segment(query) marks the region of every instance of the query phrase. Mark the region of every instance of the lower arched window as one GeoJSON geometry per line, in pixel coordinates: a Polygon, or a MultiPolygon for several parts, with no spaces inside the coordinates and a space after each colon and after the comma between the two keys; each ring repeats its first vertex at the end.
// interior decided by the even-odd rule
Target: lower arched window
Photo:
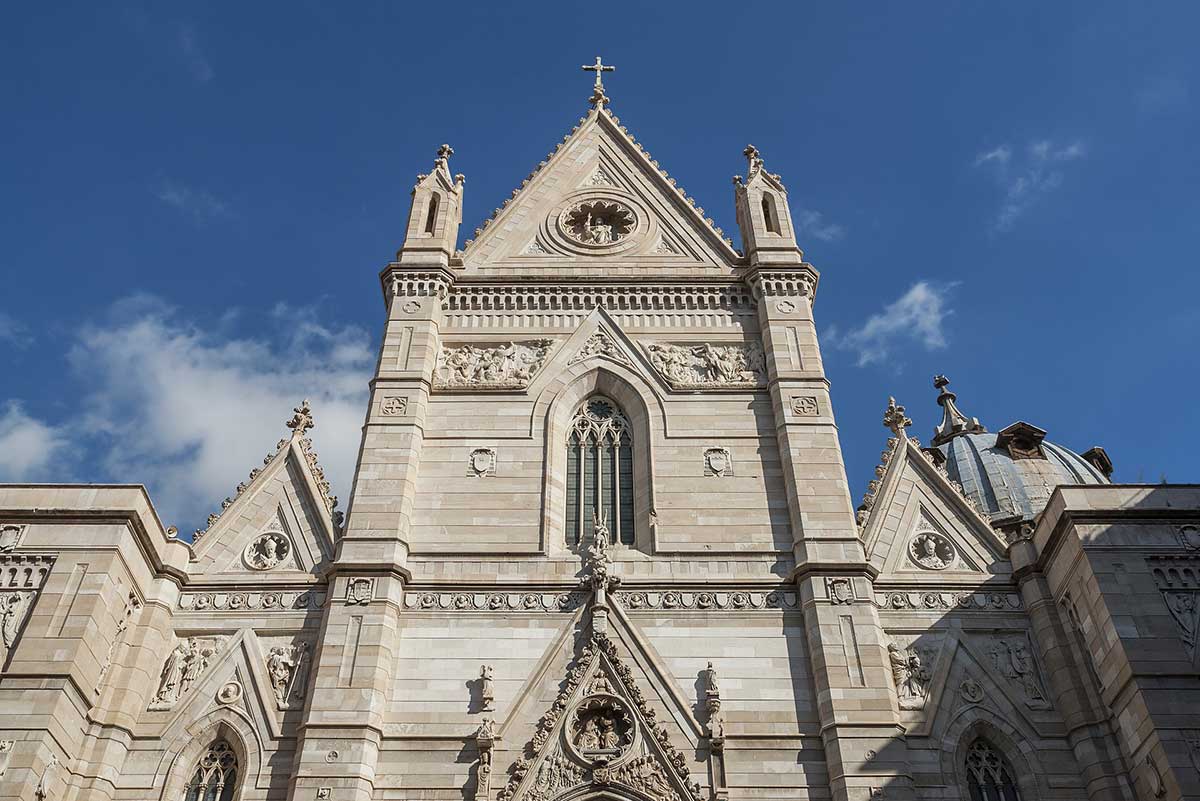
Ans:
{"type": "Polygon", "coordinates": [[[1020,801],[1018,790],[1014,783],[1012,770],[1005,759],[986,739],[981,738],[974,741],[968,750],[966,758],[966,769],[970,801],[1020,801]]]}
{"type": "Polygon", "coordinates": [[[217,741],[201,757],[188,785],[185,801],[232,801],[236,787],[237,771],[237,758],[232,748],[225,741],[217,741]]]}
{"type": "Polygon", "coordinates": [[[566,535],[568,545],[576,546],[593,538],[598,522],[608,529],[612,541],[630,545],[634,544],[633,464],[630,422],[613,402],[603,397],[594,397],[586,401],[572,420],[568,444],[566,503],[566,535]]]}

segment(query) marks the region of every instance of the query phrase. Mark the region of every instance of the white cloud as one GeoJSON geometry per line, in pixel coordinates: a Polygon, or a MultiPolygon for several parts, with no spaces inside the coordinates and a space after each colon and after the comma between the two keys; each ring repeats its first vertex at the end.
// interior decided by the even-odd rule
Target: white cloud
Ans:
{"type": "Polygon", "coordinates": [[[887,361],[894,347],[914,340],[928,350],[936,350],[948,346],[943,325],[946,317],[953,312],[947,307],[949,292],[956,284],[938,285],[925,281],[919,281],[911,286],[901,297],[889,304],[882,311],[872,315],[858,327],[848,330],[844,335],[833,326],[825,333],[824,341],[838,348],[857,352],[857,367],[887,361]]]}
{"type": "Polygon", "coordinates": [[[822,213],[818,211],[806,209],[800,209],[795,216],[795,222],[797,229],[797,238],[803,246],[803,240],[806,236],[825,242],[831,242],[841,239],[846,233],[844,226],[826,221],[822,213]]]}
{"type": "Polygon", "coordinates": [[[64,431],[57,427],[49,425],[30,416],[18,401],[8,400],[0,409],[0,482],[24,482],[54,479],[63,480],[58,463],[65,456],[70,440],[64,431]]]}
{"type": "Polygon", "coordinates": [[[212,220],[228,216],[229,212],[227,204],[205,191],[197,190],[169,180],[164,180],[156,191],[156,197],[164,203],[190,216],[197,225],[202,225],[212,220]]]}
{"type": "Polygon", "coordinates": [[[0,342],[4,342],[16,348],[24,348],[31,344],[33,340],[26,325],[9,314],[0,311],[0,342]]]}
{"type": "Polygon", "coordinates": [[[179,29],[178,44],[180,56],[195,80],[200,83],[206,83],[214,77],[214,72],[209,62],[198,46],[193,28],[189,25],[181,25],[179,29]]]}
{"type": "Polygon", "coordinates": [[[95,433],[96,456],[105,473],[114,480],[147,484],[162,516],[186,531],[208,516],[287,431],[283,424],[305,396],[311,400],[316,426],[311,435],[327,475],[340,497],[346,498],[352,476],[374,358],[367,334],[359,328],[327,326],[315,308],[295,308],[280,304],[265,317],[266,329],[258,336],[234,336],[225,331],[237,315],[212,323],[186,320],[155,297],[137,296],[116,304],[105,322],[85,326],[69,356],[74,373],[90,388],[83,401],[88,429],[95,433]]]}
{"type": "Polygon", "coordinates": [[[978,155],[974,162],[976,168],[986,167],[993,171],[995,180],[1003,192],[1001,207],[993,222],[994,229],[998,231],[1009,230],[1022,215],[1041,197],[1060,187],[1064,181],[1063,164],[1083,158],[1086,154],[1083,144],[1077,141],[1058,146],[1051,140],[1038,140],[1030,144],[1023,155],[1014,156],[1014,151],[1009,145],[1004,144],[978,155]]]}

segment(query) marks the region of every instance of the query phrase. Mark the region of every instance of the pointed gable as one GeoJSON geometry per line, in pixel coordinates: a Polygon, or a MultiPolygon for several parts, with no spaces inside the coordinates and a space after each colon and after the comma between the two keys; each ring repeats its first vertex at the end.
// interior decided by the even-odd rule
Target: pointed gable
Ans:
{"type": "Polygon", "coordinates": [[[466,244],[462,257],[466,273],[501,268],[586,270],[593,264],[599,269],[607,269],[615,262],[634,263],[647,268],[728,271],[741,261],[731,242],[677,185],[605,107],[592,110],[521,185],[466,244]]]}
{"type": "Polygon", "coordinates": [[[210,515],[207,527],[195,533],[190,574],[194,580],[256,580],[316,575],[321,565],[332,559],[337,527],[336,498],[332,497],[310,440],[303,435],[314,425],[306,400],[288,424],[292,431],[291,437],[279,441],[274,452],[265,458],[263,467],[252,470],[248,481],[240,484],[234,497],[223,502],[221,513],[210,515]]]}
{"type": "MultiPolygon", "coordinates": [[[[924,451],[918,441],[908,436],[903,425],[890,426],[896,435],[889,440],[859,514],[862,536],[869,557],[884,579],[918,581],[931,577],[964,579],[1010,573],[1005,544],[982,515],[924,451]]],[[[903,418],[903,407],[894,407],[894,401],[888,415],[896,408],[903,418]]]]}

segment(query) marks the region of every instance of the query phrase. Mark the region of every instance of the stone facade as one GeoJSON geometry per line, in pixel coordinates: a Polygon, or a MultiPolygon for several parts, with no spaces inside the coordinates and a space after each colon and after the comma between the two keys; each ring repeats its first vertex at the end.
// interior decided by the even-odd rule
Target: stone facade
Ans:
{"type": "MultiPolygon", "coordinates": [[[[910,438],[904,409],[893,402],[884,417],[893,434],[858,513],[849,494],[812,311],[819,276],[797,247],[784,185],[752,146],[733,192],[742,245],[736,249],[611,113],[598,76],[592,110],[460,250],[463,177],[450,174],[448,146],[417,182],[403,247],[381,274],[387,317],[348,514],[343,522],[306,435],[314,423],[306,403],[297,408],[288,434],[189,543],[163,527],[141,486],[0,486],[0,799],[186,799],[198,784],[230,799],[561,801],[601,796],[629,801],[965,799],[974,792],[1024,801],[1125,801],[1200,797],[1200,488],[1184,486],[1049,485],[1035,516],[1009,503],[1000,519],[956,477],[955,437],[984,436],[943,387],[939,451],[910,438]],[[580,411],[600,398],[619,422],[611,451],[590,445],[580,411]]],[[[1059,452],[1026,423],[999,433],[1010,459],[1049,459],[1059,452]]]]}

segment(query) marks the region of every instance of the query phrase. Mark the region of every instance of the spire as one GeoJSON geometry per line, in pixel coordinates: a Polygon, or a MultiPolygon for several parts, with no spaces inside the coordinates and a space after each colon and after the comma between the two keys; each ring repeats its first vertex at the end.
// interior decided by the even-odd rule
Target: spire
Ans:
{"type": "Polygon", "coordinates": [[[906,438],[906,428],[912,425],[912,420],[906,416],[905,406],[896,404],[894,397],[889,397],[889,401],[888,406],[883,416],[883,425],[890,430],[899,438],[906,438]]]}
{"type": "Polygon", "coordinates": [[[936,402],[943,407],[943,419],[935,429],[931,445],[936,446],[942,445],[960,434],[983,433],[987,431],[977,418],[967,418],[956,406],[956,394],[946,389],[950,381],[945,375],[936,375],[934,379],[934,386],[941,391],[936,402]]]}

